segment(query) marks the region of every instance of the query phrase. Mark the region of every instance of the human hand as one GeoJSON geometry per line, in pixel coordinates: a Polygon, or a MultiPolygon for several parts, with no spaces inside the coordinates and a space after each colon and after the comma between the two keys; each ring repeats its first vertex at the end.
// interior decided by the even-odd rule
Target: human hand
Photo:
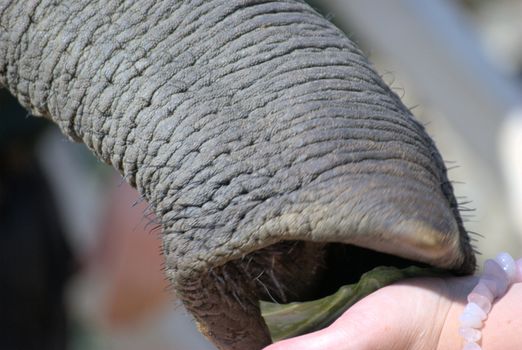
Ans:
{"type": "Polygon", "coordinates": [[[474,276],[465,278],[422,278],[407,280],[381,289],[360,301],[349,309],[335,322],[330,326],[324,329],[313,333],[282,341],[265,348],[264,350],[345,350],[352,349],[363,350],[368,349],[405,350],[412,349],[421,350],[446,349],[447,338],[441,346],[442,335],[446,324],[446,318],[453,306],[464,304],[466,295],[473,287],[476,282],[474,276]]]}

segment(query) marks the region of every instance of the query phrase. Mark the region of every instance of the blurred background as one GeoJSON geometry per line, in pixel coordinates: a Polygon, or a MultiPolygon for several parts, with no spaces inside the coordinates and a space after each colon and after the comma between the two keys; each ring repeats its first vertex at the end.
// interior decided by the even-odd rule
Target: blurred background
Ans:
{"type": "MultiPolygon", "coordinates": [[[[91,350],[96,349],[204,350],[213,348],[199,335],[190,318],[170,291],[163,275],[163,259],[160,254],[159,229],[145,202],[111,169],[95,160],[83,146],[71,143],[46,121],[29,116],[6,91],[0,91],[0,282],[0,349],[12,350],[49,349],[91,350]]],[[[516,256],[522,255],[522,23],[522,0],[435,0],[431,1],[403,0],[319,0],[308,2],[356,41],[374,64],[381,75],[426,126],[446,161],[469,230],[477,233],[474,244],[482,260],[504,250],[516,256]]]]}

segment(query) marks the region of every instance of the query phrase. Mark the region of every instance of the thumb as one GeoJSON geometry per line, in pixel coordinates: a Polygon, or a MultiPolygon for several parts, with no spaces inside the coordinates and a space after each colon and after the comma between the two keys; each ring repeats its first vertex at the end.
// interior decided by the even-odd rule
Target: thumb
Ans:
{"type": "Polygon", "coordinates": [[[379,327],[381,323],[379,318],[376,318],[374,312],[365,312],[365,308],[356,306],[351,308],[335,322],[328,327],[322,330],[297,337],[281,341],[264,348],[263,350],[350,350],[357,349],[359,350],[379,348],[379,340],[376,336],[375,330],[383,335],[390,331],[386,327],[379,327]]]}
{"type": "Polygon", "coordinates": [[[341,332],[338,330],[330,327],[320,331],[289,339],[284,340],[271,345],[262,350],[325,350],[329,349],[342,350],[347,349],[347,340],[345,337],[345,332],[341,332]]]}

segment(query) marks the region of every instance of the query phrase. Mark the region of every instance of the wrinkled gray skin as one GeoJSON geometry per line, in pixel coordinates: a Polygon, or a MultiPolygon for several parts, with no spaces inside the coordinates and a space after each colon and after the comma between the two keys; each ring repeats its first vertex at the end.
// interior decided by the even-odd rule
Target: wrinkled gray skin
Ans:
{"type": "MultiPolygon", "coordinates": [[[[442,161],[432,141],[395,94],[385,85],[353,43],[343,33],[301,1],[212,0],[208,1],[140,0],[0,0],[0,80],[31,113],[54,120],[68,137],[86,144],[98,158],[115,167],[146,198],[163,223],[166,272],[183,302],[195,317],[201,329],[220,349],[258,349],[271,342],[259,313],[257,299],[297,300],[314,296],[328,267],[331,243],[355,245],[467,274],[473,270],[475,262],[442,161]]],[[[348,274],[355,265],[343,267],[348,274]]]]}

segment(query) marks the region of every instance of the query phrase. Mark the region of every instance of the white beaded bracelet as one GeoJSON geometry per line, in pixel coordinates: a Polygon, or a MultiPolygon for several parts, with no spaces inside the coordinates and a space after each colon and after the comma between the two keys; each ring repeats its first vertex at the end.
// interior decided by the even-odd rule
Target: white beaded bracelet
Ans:
{"type": "Polygon", "coordinates": [[[493,301],[503,296],[512,284],[522,282],[522,258],[516,261],[507,253],[503,252],[498,255],[494,260],[490,259],[485,261],[483,274],[480,279],[477,285],[467,297],[468,302],[460,318],[460,324],[459,333],[464,339],[466,343],[463,350],[482,350],[478,344],[482,337],[481,329],[486,318],[491,309],[493,301]]]}

